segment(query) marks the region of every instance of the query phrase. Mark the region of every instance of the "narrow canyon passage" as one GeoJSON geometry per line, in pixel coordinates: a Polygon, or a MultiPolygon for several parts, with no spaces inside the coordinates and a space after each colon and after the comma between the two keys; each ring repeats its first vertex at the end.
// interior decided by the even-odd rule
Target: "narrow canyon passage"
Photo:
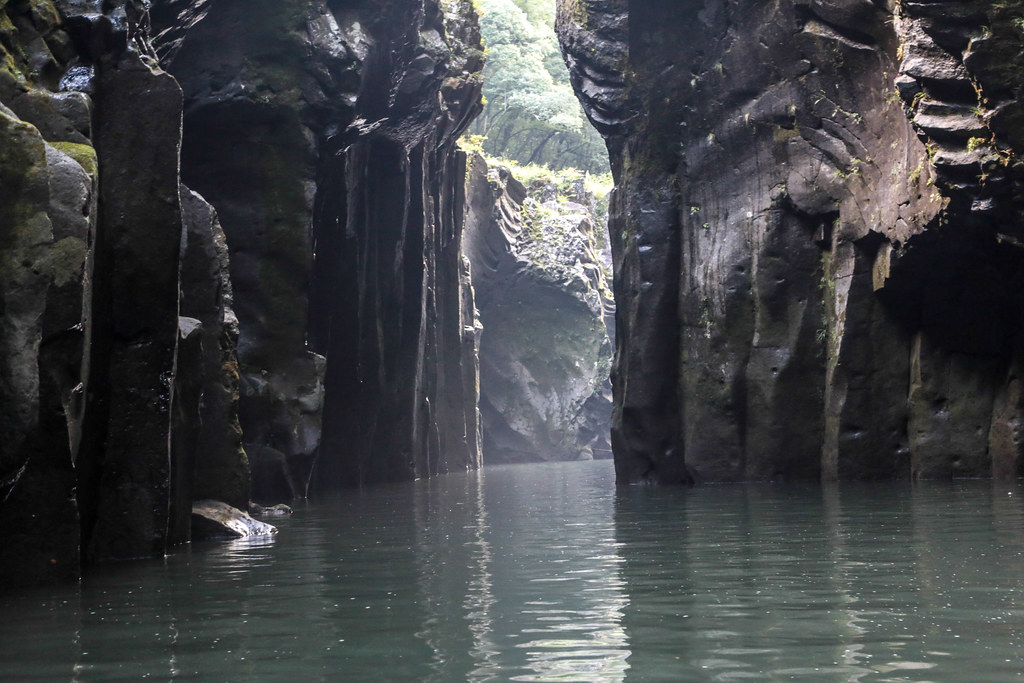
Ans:
{"type": "Polygon", "coordinates": [[[0,677],[87,680],[174,678],[270,680],[667,680],[952,681],[1020,678],[1024,608],[1024,67],[1023,0],[0,0],[0,677]],[[208,545],[199,517],[227,509],[215,532],[247,537],[208,545]]]}

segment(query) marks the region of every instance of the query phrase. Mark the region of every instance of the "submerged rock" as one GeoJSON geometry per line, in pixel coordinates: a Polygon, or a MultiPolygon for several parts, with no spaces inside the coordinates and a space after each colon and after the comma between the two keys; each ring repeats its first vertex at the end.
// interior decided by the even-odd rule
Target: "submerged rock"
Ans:
{"type": "Polygon", "coordinates": [[[269,506],[263,506],[253,502],[249,502],[249,514],[256,516],[286,516],[294,513],[290,506],[283,504],[277,504],[269,506]]]}
{"type": "Polygon", "coordinates": [[[230,539],[273,534],[277,533],[276,527],[252,518],[248,513],[221,502],[210,500],[203,500],[192,503],[192,537],[193,541],[230,539]]]}

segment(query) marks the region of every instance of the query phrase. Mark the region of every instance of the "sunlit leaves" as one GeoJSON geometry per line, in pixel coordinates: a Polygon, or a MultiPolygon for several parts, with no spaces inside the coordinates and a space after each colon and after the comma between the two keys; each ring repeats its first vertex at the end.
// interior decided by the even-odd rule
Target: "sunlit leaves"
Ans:
{"type": "Polygon", "coordinates": [[[543,163],[556,167],[574,166],[600,172],[607,168],[602,140],[588,125],[572,90],[553,29],[554,0],[479,0],[481,30],[487,50],[487,62],[484,73],[485,110],[472,129],[473,133],[485,136],[484,149],[491,155],[515,159],[524,163],[543,163]]]}

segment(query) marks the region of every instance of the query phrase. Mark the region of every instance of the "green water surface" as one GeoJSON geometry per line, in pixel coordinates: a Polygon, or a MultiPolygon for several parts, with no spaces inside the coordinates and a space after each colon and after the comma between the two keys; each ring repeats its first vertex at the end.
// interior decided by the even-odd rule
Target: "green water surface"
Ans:
{"type": "Polygon", "coordinates": [[[201,681],[923,681],[975,682],[1017,680],[1024,670],[1024,494],[1019,487],[980,482],[840,486],[745,485],[676,489],[615,486],[611,462],[490,467],[485,471],[348,493],[336,499],[299,505],[274,539],[199,545],[161,561],[108,566],[93,572],[81,586],[0,597],[0,681],[196,680],[201,681]]]}

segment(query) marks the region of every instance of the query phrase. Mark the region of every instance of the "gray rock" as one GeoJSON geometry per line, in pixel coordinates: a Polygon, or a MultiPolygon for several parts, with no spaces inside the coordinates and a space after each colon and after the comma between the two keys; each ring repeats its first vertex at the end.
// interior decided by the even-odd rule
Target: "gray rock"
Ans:
{"type": "Polygon", "coordinates": [[[236,507],[244,507],[249,498],[250,480],[249,462],[242,446],[242,434],[239,422],[239,380],[236,350],[238,335],[237,322],[232,308],[233,296],[226,239],[215,211],[201,196],[182,185],[180,189],[184,227],[181,272],[181,314],[197,317],[202,323],[202,401],[195,447],[194,484],[196,498],[221,500],[236,507]]]}
{"type": "Polygon", "coordinates": [[[526,188],[502,168],[489,169],[482,156],[473,157],[467,179],[467,211],[465,250],[471,264],[473,285],[483,329],[480,344],[480,402],[484,463],[588,459],[608,456],[607,434],[610,417],[610,402],[602,399],[610,365],[611,345],[604,318],[612,309],[598,250],[593,217],[584,203],[537,200],[557,194],[554,186],[537,188],[536,197],[528,197],[526,188]]]}
{"type": "Polygon", "coordinates": [[[252,518],[249,514],[219,501],[201,500],[193,502],[192,511],[192,537],[193,541],[221,540],[273,534],[277,533],[276,527],[252,518]]]}

